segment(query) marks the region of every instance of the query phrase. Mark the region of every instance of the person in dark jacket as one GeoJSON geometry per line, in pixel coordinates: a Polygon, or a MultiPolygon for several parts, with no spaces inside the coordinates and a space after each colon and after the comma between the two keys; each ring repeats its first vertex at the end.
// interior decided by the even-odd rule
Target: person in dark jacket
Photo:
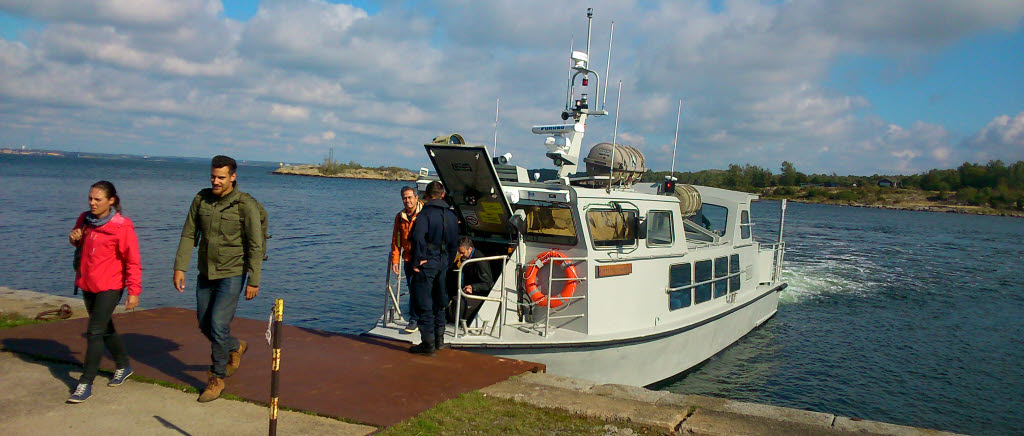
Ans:
{"type": "Polygon", "coordinates": [[[196,288],[197,314],[200,330],[211,343],[211,361],[208,382],[199,398],[198,402],[208,402],[219,398],[225,386],[225,378],[232,375],[239,367],[247,346],[247,342],[231,335],[230,324],[234,316],[240,295],[244,292],[246,300],[254,299],[259,291],[265,241],[257,202],[250,195],[237,190],[237,162],[230,157],[219,155],[211,160],[210,188],[201,190],[193,199],[183,227],[174,264],[173,285],[181,293],[185,288],[185,275],[194,246],[198,246],[198,278],[196,288]]]}
{"type": "Polygon", "coordinates": [[[418,215],[411,232],[413,270],[415,274],[413,281],[412,297],[419,320],[421,343],[410,348],[411,353],[434,356],[437,348],[442,346],[445,327],[445,309],[449,300],[445,285],[446,273],[457,250],[458,226],[457,218],[444,200],[445,192],[443,185],[437,180],[427,185],[426,192],[426,203],[418,215]]]}
{"type": "MultiPolygon", "coordinates": [[[[459,239],[458,258],[462,271],[462,293],[479,296],[486,296],[490,291],[494,283],[489,260],[464,263],[468,260],[477,259],[485,257],[480,251],[475,249],[471,238],[465,236],[459,239]]],[[[461,317],[467,321],[472,319],[482,304],[481,300],[463,298],[461,304],[461,317]]],[[[452,309],[455,310],[454,303],[452,309]]]]}

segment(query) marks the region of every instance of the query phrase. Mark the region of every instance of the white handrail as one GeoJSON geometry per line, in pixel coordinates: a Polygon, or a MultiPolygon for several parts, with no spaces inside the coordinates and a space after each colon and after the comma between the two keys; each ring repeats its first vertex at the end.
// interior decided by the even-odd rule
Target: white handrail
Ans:
{"type": "Polygon", "coordinates": [[[468,259],[464,260],[457,270],[457,292],[454,315],[455,319],[455,330],[454,335],[455,339],[459,339],[459,327],[461,326],[466,329],[468,334],[468,326],[463,322],[461,314],[462,310],[462,298],[473,299],[483,301],[495,301],[499,303],[499,308],[493,321],[491,330],[488,334],[492,336],[494,328],[498,328],[498,332],[497,339],[501,339],[502,330],[505,324],[505,314],[507,290],[505,283],[506,275],[502,270],[500,287],[501,289],[500,298],[493,298],[471,294],[467,294],[463,292],[463,270],[467,264],[478,262],[497,260],[502,260],[503,270],[509,256],[505,255],[468,259]]]}
{"type": "MultiPolygon", "coordinates": [[[[543,336],[547,337],[551,319],[559,319],[583,317],[583,314],[575,315],[566,315],[551,317],[552,306],[551,301],[556,300],[561,301],[586,299],[583,295],[577,296],[575,295],[567,297],[563,297],[558,294],[554,293],[551,284],[555,281],[566,281],[579,282],[586,281],[588,277],[567,278],[555,278],[553,275],[555,262],[572,262],[573,266],[584,264],[589,260],[585,257],[558,257],[556,258],[552,257],[550,263],[552,267],[548,270],[548,291],[544,327],[543,336]]],[[[563,310],[569,306],[572,302],[565,302],[563,310]]],[[[586,267],[582,269],[586,272],[586,267]]]]}

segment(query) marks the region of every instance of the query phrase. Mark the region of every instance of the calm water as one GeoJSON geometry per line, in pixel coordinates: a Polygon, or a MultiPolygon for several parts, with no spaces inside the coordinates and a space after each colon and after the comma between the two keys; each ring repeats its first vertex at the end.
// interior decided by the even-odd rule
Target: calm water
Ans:
{"type": "MultiPolygon", "coordinates": [[[[778,314],[764,326],[683,378],[662,388],[675,392],[707,394],[910,425],[979,434],[1020,434],[1024,427],[1024,289],[1019,272],[1024,261],[1024,219],[790,204],[786,219],[786,238],[790,249],[784,274],[790,286],[782,295],[778,314]]],[[[269,167],[241,166],[240,187],[262,201],[271,216],[270,260],[265,263],[261,298],[240,304],[239,316],[260,319],[267,317],[274,297],[286,299],[285,320],[294,325],[350,333],[360,333],[372,325],[384,305],[381,292],[393,214],[400,207],[398,182],[272,176],[269,167]]],[[[194,294],[175,292],[170,285],[173,258],[185,212],[195,192],[208,184],[208,168],[203,164],[0,156],[0,285],[71,296],[71,248],[65,239],[76,215],[85,210],[88,185],[102,178],[117,184],[127,215],[137,223],[144,269],[142,304],[148,307],[171,306],[193,308],[194,294]]],[[[774,240],[778,217],[778,202],[762,202],[754,205],[757,237],[774,240]]],[[[194,266],[187,279],[194,284],[194,266]]]]}

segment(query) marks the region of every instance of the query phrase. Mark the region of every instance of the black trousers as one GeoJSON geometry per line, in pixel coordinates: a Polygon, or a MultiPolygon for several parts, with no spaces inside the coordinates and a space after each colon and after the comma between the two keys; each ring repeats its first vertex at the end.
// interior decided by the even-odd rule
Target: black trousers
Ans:
{"type": "Polygon", "coordinates": [[[120,337],[115,330],[111,317],[124,292],[123,290],[112,290],[97,293],[83,292],[84,302],[89,315],[89,320],[86,333],[87,339],[87,348],[84,365],[84,371],[78,382],[84,384],[92,384],[97,374],[104,347],[109,350],[118,368],[125,368],[129,363],[125,347],[120,337]]]}
{"type": "Polygon", "coordinates": [[[427,343],[433,346],[436,342],[436,338],[444,335],[446,323],[445,310],[448,303],[448,294],[445,288],[446,276],[448,262],[446,258],[438,260],[430,260],[419,267],[420,272],[415,274],[413,282],[413,300],[415,312],[419,319],[418,323],[420,330],[422,342],[427,343]]]}

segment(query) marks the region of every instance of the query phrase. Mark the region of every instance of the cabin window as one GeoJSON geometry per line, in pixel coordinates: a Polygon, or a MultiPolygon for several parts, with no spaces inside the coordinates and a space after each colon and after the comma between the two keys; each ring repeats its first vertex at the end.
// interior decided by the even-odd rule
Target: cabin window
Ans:
{"type": "Polygon", "coordinates": [[[671,211],[649,211],[647,215],[647,243],[649,246],[660,245],[671,245],[673,241],[673,223],[671,211]]]}
{"type": "Polygon", "coordinates": [[[595,247],[611,247],[632,246],[636,244],[637,234],[637,212],[633,210],[591,210],[586,213],[587,222],[593,243],[595,247]]]}
{"type": "Polygon", "coordinates": [[[724,296],[728,293],[728,281],[724,278],[729,274],[728,261],[728,257],[719,257],[714,260],[714,275],[716,279],[713,284],[714,292],[714,297],[717,298],[724,296]]]}
{"type": "Polygon", "coordinates": [[[694,216],[690,218],[693,222],[720,236],[724,236],[728,214],[728,209],[724,207],[710,204],[703,204],[701,208],[696,212],[694,216]]]}
{"type": "Polygon", "coordinates": [[[669,306],[670,310],[675,310],[691,306],[691,304],[693,290],[691,286],[692,282],[692,271],[689,263],[684,263],[670,266],[669,290],[669,306]],[[676,289],[684,287],[686,289],[676,289]]]}
{"type": "Polygon", "coordinates": [[[733,254],[730,256],[729,267],[730,276],[729,281],[729,292],[736,292],[740,289],[741,285],[740,278],[740,269],[739,254],[733,254]]]}
{"type": "Polygon", "coordinates": [[[522,200],[513,207],[517,210],[522,209],[526,212],[524,241],[569,245],[575,246],[578,241],[571,209],[567,205],[543,203],[527,200],[522,200]]]}
{"type": "Polygon", "coordinates": [[[749,214],[749,210],[742,210],[740,219],[741,239],[749,239],[751,236],[749,214]]]}
{"type": "Polygon", "coordinates": [[[712,298],[712,285],[711,281],[713,277],[712,260],[696,261],[694,274],[696,283],[703,283],[694,287],[694,297],[695,305],[709,300],[712,298]]]}

